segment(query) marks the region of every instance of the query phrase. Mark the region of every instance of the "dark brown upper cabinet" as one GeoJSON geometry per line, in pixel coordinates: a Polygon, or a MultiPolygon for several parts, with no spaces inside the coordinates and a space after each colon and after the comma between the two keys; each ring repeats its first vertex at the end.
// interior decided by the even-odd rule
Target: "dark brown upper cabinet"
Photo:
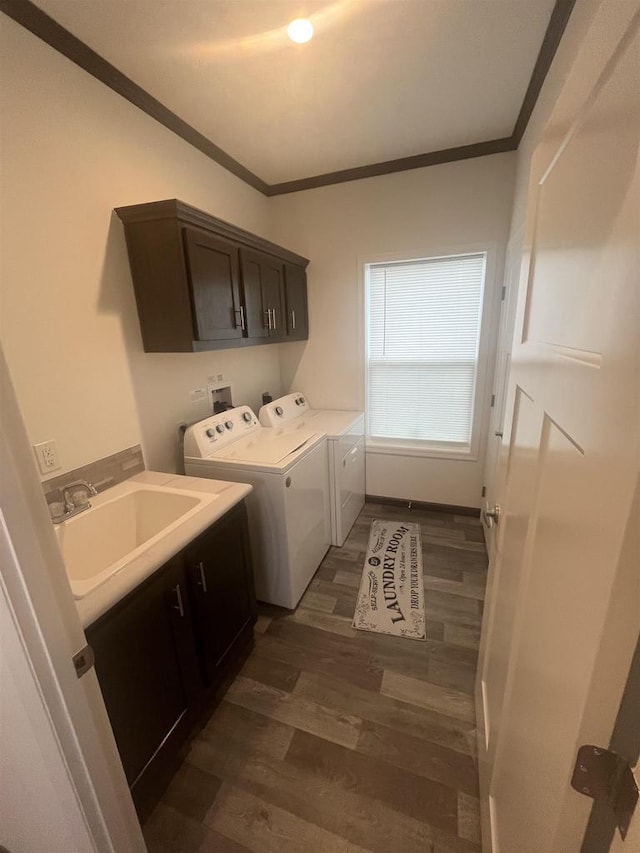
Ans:
{"type": "Polygon", "coordinates": [[[290,251],[178,201],[173,199],[115,209],[124,226],[144,348],[148,352],[177,352],[210,350],[308,338],[306,299],[306,259],[290,251]]]}

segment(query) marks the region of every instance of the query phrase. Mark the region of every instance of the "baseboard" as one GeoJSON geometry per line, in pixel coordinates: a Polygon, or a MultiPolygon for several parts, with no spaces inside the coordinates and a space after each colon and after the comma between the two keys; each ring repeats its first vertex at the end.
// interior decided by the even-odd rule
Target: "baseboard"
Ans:
{"type": "Polygon", "coordinates": [[[478,508],[427,502],[413,500],[371,495],[367,494],[365,497],[366,501],[395,506],[409,507],[427,511],[442,512],[446,512],[478,518],[480,517],[480,509],[478,508]]]}

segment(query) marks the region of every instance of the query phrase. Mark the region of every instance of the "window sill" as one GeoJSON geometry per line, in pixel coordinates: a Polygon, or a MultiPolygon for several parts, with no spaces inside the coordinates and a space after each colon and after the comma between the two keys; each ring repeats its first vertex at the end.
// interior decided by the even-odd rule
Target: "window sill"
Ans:
{"type": "Polygon", "coordinates": [[[469,447],[455,447],[444,445],[436,445],[400,444],[376,439],[366,438],[366,453],[370,453],[382,455],[394,455],[415,458],[431,458],[457,461],[478,462],[478,455],[469,447]]]}

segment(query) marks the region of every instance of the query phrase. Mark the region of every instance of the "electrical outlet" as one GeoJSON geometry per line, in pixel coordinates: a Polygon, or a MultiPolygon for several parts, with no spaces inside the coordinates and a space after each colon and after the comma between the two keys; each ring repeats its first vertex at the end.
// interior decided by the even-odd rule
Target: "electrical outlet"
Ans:
{"type": "Polygon", "coordinates": [[[60,468],[60,464],[56,445],[54,440],[50,440],[45,442],[34,444],[33,447],[35,453],[39,469],[42,474],[48,474],[60,468]]]}

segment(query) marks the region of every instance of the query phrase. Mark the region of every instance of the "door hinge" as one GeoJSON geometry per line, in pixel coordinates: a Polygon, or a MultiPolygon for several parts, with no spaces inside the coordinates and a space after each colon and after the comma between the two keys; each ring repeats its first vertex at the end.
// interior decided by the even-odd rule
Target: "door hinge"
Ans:
{"type": "Polygon", "coordinates": [[[87,644],[78,652],[72,657],[73,664],[78,678],[80,678],[94,666],[95,658],[93,650],[91,646],[87,644]]]}
{"type": "Polygon", "coordinates": [[[503,285],[501,291],[501,301],[504,301],[506,296],[506,286],[503,285]]]}
{"type": "Polygon", "coordinates": [[[491,396],[491,400],[490,407],[492,407],[493,408],[495,404],[495,400],[496,398],[495,394],[492,394],[491,396]]]}
{"type": "Polygon", "coordinates": [[[630,763],[612,751],[591,745],[584,745],[579,748],[571,782],[572,787],[577,791],[597,801],[604,801],[608,803],[615,817],[616,824],[623,840],[626,836],[639,795],[638,788],[630,763]]]}
{"type": "Polygon", "coordinates": [[[482,486],[481,495],[481,497],[485,497],[486,495],[486,486],[482,486]]]}

